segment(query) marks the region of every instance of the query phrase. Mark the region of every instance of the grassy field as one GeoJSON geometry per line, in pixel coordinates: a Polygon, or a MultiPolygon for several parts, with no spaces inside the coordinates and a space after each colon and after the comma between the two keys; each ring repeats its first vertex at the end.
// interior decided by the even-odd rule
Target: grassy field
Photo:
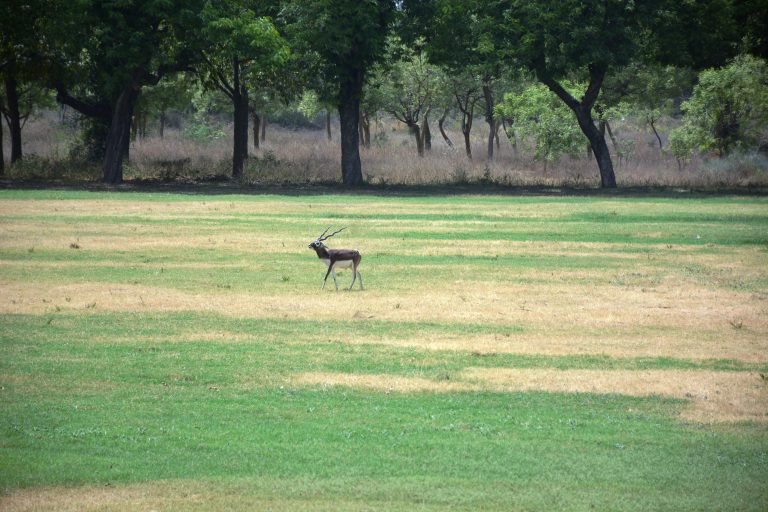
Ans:
{"type": "MultiPolygon", "coordinates": [[[[768,500],[768,198],[447,197],[386,197],[373,195],[211,196],[174,194],[1,191],[0,208],[0,510],[36,510],[405,510],[767,510],[768,500]],[[306,245],[328,226],[349,228],[329,241],[331,247],[358,247],[365,290],[319,290],[325,269],[306,245]]],[[[350,272],[339,272],[340,287],[351,280],[350,272]]]]}

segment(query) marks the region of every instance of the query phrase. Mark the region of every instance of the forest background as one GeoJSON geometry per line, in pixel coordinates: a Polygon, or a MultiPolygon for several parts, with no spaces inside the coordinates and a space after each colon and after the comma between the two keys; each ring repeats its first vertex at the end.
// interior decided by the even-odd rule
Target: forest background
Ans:
{"type": "Polygon", "coordinates": [[[768,178],[768,29],[768,7],[763,2],[722,0],[687,2],[587,2],[410,0],[406,1],[171,1],[11,1],[0,6],[0,110],[0,171],[6,179],[85,180],[116,184],[128,180],[303,184],[462,184],[537,185],[611,188],[620,186],[764,187],[768,178]]]}

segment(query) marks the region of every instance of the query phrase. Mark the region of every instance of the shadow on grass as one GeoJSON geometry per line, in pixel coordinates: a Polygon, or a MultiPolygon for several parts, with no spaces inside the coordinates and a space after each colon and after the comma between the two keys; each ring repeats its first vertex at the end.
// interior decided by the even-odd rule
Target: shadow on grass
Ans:
{"type": "Polygon", "coordinates": [[[170,182],[159,180],[129,180],[117,185],[82,181],[0,180],[0,190],[45,190],[60,191],[170,193],[193,195],[277,195],[300,196],[338,194],[404,197],[452,196],[459,195],[516,196],[588,197],[609,198],[633,197],[688,198],[727,196],[748,196],[763,197],[768,196],[768,187],[713,188],[649,186],[645,187],[622,187],[611,189],[587,187],[535,186],[520,186],[480,183],[474,184],[404,185],[377,185],[347,186],[336,183],[298,184],[243,184],[235,180],[218,177],[222,179],[193,182],[170,182]]]}

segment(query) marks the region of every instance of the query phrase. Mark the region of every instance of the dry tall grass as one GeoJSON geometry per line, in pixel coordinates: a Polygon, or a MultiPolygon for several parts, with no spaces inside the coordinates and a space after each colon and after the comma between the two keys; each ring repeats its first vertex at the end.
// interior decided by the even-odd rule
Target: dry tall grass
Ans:
{"type": "MultiPolygon", "coordinates": [[[[488,126],[478,119],[472,134],[472,160],[465,155],[459,126],[449,126],[447,132],[456,147],[449,147],[434,126],[432,150],[418,158],[414,141],[403,125],[389,121],[379,121],[373,128],[371,148],[360,148],[364,177],[371,184],[435,185],[477,183],[493,183],[502,185],[595,187],[599,185],[597,166],[585,147],[581,158],[565,157],[555,162],[534,161],[531,147],[514,147],[501,132],[492,162],[487,157],[488,126]]],[[[674,157],[659,148],[654,136],[626,122],[613,127],[618,139],[630,150],[620,159],[611,146],[618,184],[622,186],[720,187],[768,186],[768,159],[705,162],[698,158],[681,167],[674,157]]],[[[340,181],[338,125],[333,126],[333,140],[328,140],[324,130],[291,130],[270,124],[260,148],[251,147],[244,181],[248,183],[335,183],[340,181]]],[[[133,141],[125,171],[125,179],[197,180],[202,178],[225,177],[231,173],[232,126],[224,126],[224,137],[209,141],[194,140],[178,129],[166,129],[164,139],[155,134],[133,141]]],[[[50,112],[29,122],[24,132],[24,150],[31,163],[5,173],[12,178],[20,177],[62,175],[65,179],[68,169],[60,167],[78,136],[70,116],[50,112]],[[54,168],[46,172],[38,168],[46,166],[54,168]]],[[[98,179],[98,167],[89,171],[92,179],[98,179]]],[[[82,175],[69,168],[69,174],[82,175]]]]}

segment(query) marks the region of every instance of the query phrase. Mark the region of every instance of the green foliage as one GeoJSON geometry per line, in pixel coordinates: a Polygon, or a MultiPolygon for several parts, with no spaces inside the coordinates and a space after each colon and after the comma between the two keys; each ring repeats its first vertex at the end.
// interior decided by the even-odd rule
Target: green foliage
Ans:
{"type": "Polygon", "coordinates": [[[441,91],[445,83],[445,78],[441,69],[430,63],[426,53],[422,51],[415,51],[405,45],[398,39],[394,38],[390,42],[388,53],[388,61],[377,69],[375,77],[371,80],[373,89],[377,90],[381,103],[381,108],[402,122],[410,126],[420,122],[421,118],[435,106],[441,91]]]}
{"type": "Polygon", "coordinates": [[[309,119],[316,117],[324,108],[323,104],[320,102],[319,97],[315,91],[309,90],[305,90],[297,106],[298,111],[300,112],[309,119]]]}
{"type": "Polygon", "coordinates": [[[693,151],[704,153],[715,152],[720,157],[734,151],[741,151],[755,148],[766,131],[768,123],[768,63],[762,59],[746,55],[738,57],[725,67],[705,70],[700,75],[698,84],[694,89],[692,97],[681,105],[684,114],[682,126],[672,132],[670,139],[672,152],[679,158],[688,160],[693,151]]]}
{"type": "MultiPolygon", "coordinates": [[[[534,157],[538,160],[555,161],[565,154],[574,156],[584,148],[586,141],[570,109],[553,93],[546,86],[539,84],[530,84],[519,93],[509,93],[504,96],[504,101],[498,105],[495,110],[497,116],[510,120],[510,137],[517,136],[523,141],[528,140],[534,144],[534,157]]],[[[568,90],[578,90],[580,86],[576,84],[567,84],[568,90]]]]}
{"type": "Polygon", "coordinates": [[[227,92],[234,87],[233,62],[236,58],[239,68],[237,72],[242,74],[237,80],[257,82],[267,76],[276,74],[290,58],[290,48],[277,30],[271,18],[262,16],[245,3],[237,2],[207,2],[202,12],[204,23],[202,34],[207,44],[203,50],[206,74],[202,75],[208,83],[227,92]]]}
{"type": "Polygon", "coordinates": [[[286,29],[293,47],[302,57],[306,74],[315,77],[310,82],[322,101],[337,104],[347,92],[345,82],[362,82],[366,71],[383,56],[390,26],[395,14],[395,2],[391,0],[296,0],[285,4],[282,15],[287,24],[286,29]]]}

